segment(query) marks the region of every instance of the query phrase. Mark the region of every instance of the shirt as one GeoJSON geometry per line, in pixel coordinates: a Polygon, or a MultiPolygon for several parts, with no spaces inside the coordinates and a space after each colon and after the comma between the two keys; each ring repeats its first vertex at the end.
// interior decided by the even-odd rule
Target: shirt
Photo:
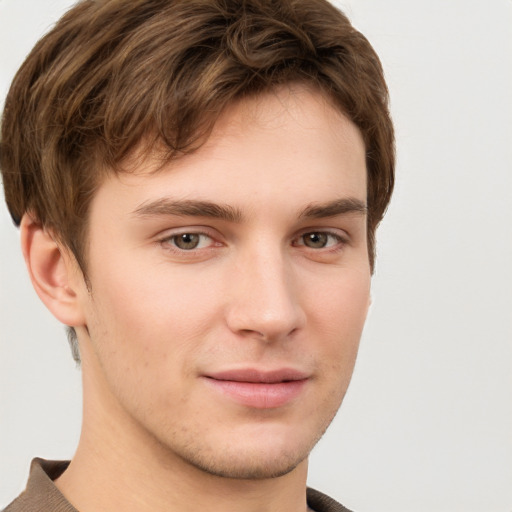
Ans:
{"type": "MultiPolygon", "coordinates": [[[[69,465],[69,461],[48,461],[37,458],[32,461],[29,479],[25,491],[2,512],[78,512],[66,499],[58,489],[53,481],[61,475],[69,465]]],[[[349,512],[351,511],[331,498],[315,490],[307,488],[307,498],[308,506],[316,512],[349,512]]]]}

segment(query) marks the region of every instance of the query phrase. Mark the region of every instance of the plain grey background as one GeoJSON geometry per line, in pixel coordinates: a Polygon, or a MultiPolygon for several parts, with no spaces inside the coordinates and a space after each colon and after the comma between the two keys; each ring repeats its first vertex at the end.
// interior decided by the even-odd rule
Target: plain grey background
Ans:
{"type": "MultiPolygon", "coordinates": [[[[512,0],[424,0],[343,0],[336,2],[370,40],[382,58],[390,88],[398,144],[397,186],[392,205],[379,233],[377,272],[373,284],[373,303],[351,387],[339,415],[311,457],[310,484],[359,512],[383,511],[512,512],[512,270],[512,0]]],[[[63,330],[39,302],[29,282],[20,253],[18,236],[2,203],[0,213],[0,509],[24,488],[31,457],[70,458],[78,439],[81,416],[80,374],[72,361],[63,330]]],[[[70,4],[70,0],[0,0],[0,104],[18,66],[32,46],[70,4]]]]}

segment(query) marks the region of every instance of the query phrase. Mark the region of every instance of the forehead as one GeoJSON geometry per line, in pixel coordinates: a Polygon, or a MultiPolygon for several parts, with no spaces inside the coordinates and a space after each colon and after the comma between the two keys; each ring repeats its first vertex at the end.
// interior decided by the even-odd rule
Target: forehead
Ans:
{"type": "Polygon", "coordinates": [[[208,140],[196,151],[163,165],[155,154],[143,157],[136,152],[123,166],[127,172],[109,176],[99,189],[98,195],[115,194],[117,200],[122,202],[149,201],[168,196],[178,199],[215,199],[240,206],[256,203],[274,205],[276,201],[285,203],[292,198],[294,202],[310,203],[316,201],[325,201],[339,197],[354,197],[362,201],[366,201],[366,174],[364,142],[358,128],[327,100],[319,91],[298,85],[285,87],[231,104],[218,119],[208,140]]]}

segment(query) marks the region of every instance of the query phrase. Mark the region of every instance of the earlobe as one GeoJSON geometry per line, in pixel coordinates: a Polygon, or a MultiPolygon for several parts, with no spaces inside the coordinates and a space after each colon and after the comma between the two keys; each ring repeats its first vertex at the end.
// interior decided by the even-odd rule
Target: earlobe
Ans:
{"type": "Polygon", "coordinates": [[[366,317],[367,315],[367,319],[368,318],[370,314],[372,308],[373,302],[373,297],[371,293],[371,291],[368,297],[367,310],[366,317]]]}
{"type": "Polygon", "coordinates": [[[76,327],[85,323],[80,301],[80,288],[83,282],[74,259],[67,250],[58,244],[50,232],[42,227],[40,223],[33,220],[29,214],[25,214],[22,219],[20,227],[21,243],[22,250],[31,281],[38,296],[54,316],[65,325],[76,327]]]}

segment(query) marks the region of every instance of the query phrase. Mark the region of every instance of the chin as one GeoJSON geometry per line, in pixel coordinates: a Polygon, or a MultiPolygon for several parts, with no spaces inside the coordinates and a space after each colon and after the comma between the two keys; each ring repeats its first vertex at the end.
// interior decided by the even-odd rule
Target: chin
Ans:
{"type": "Polygon", "coordinates": [[[306,434],[305,432],[300,433],[300,429],[296,428],[294,432],[273,429],[253,430],[249,429],[244,432],[245,435],[231,436],[227,439],[209,439],[208,445],[201,443],[188,444],[185,449],[183,444],[179,454],[181,459],[190,465],[210,475],[233,479],[258,480],[277,478],[292,472],[303,462],[307,459],[311,451],[325,431],[326,427],[319,432],[306,434]]]}
{"type": "Polygon", "coordinates": [[[300,455],[296,454],[267,455],[262,453],[242,456],[239,451],[236,455],[232,453],[223,454],[222,459],[215,457],[206,458],[196,457],[188,460],[189,463],[201,471],[214,476],[232,479],[243,480],[260,480],[278,478],[290,473],[298,467],[307,457],[309,452],[300,455]]]}

